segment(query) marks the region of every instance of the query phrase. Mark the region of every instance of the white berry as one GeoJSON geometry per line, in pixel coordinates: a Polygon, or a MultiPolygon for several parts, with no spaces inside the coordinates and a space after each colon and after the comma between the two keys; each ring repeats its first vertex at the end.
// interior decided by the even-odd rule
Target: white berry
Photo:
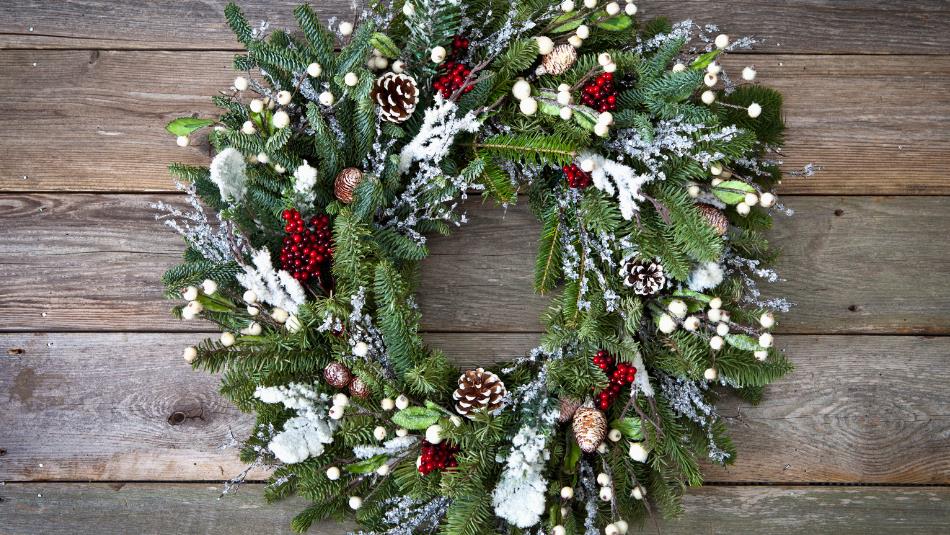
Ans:
{"type": "Polygon", "coordinates": [[[717,351],[721,349],[724,344],[724,339],[720,336],[716,335],[711,338],[709,342],[710,348],[717,351]]]}
{"type": "Polygon", "coordinates": [[[408,17],[409,17],[415,14],[415,9],[414,5],[410,2],[406,2],[403,6],[402,10],[404,15],[408,17]]]}
{"type": "Polygon", "coordinates": [[[730,327],[725,323],[719,323],[717,326],[716,331],[719,336],[726,336],[730,331],[730,327]]]}
{"type": "Polygon", "coordinates": [[[207,295],[213,295],[217,291],[218,287],[217,283],[213,280],[209,279],[205,279],[202,283],[202,288],[203,292],[207,295]]]}
{"type": "Polygon", "coordinates": [[[609,53],[604,52],[598,55],[598,61],[599,65],[604,66],[608,65],[608,64],[612,63],[612,59],[609,53]]]}
{"type": "Polygon", "coordinates": [[[665,334],[669,334],[675,331],[677,327],[675,320],[668,314],[662,314],[659,320],[658,327],[661,332],[665,334]]]}
{"type": "Polygon", "coordinates": [[[724,34],[719,34],[715,39],[715,46],[720,49],[725,49],[729,44],[729,39],[728,35],[724,34]]]}
{"type": "Polygon", "coordinates": [[[717,322],[721,321],[721,311],[718,309],[709,309],[706,314],[708,319],[713,322],[717,322]]]}
{"type": "Polygon", "coordinates": [[[774,315],[770,312],[765,312],[760,316],[759,321],[760,325],[765,328],[769,328],[773,327],[775,323],[775,319],[774,315]]]}
{"type": "Polygon", "coordinates": [[[568,500],[573,498],[574,494],[574,488],[565,486],[560,491],[560,495],[562,499],[568,500]]]}
{"type": "Polygon", "coordinates": [[[708,90],[702,93],[701,99],[703,103],[708,105],[712,104],[715,100],[715,92],[708,90]]]}
{"type": "Polygon", "coordinates": [[[573,1],[571,0],[564,0],[560,5],[560,9],[565,12],[571,12],[575,9],[575,5],[573,1]]]}
{"type": "Polygon", "coordinates": [[[366,357],[369,352],[369,347],[367,343],[360,341],[355,344],[353,348],[353,354],[358,357],[366,357]]]}
{"type": "Polygon", "coordinates": [[[286,322],[289,317],[289,313],[284,309],[279,307],[275,307],[271,312],[271,317],[277,322],[282,324],[286,322]]]}
{"type": "Polygon", "coordinates": [[[327,478],[332,481],[335,481],[339,479],[341,475],[341,471],[338,467],[332,466],[327,469],[325,473],[327,478]]]}
{"type": "Polygon", "coordinates": [[[760,201],[760,205],[767,208],[771,207],[776,203],[776,198],[774,194],[768,192],[761,194],[760,201]]]}
{"type": "Polygon", "coordinates": [[[709,87],[714,87],[718,82],[718,75],[711,73],[706,73],[704,76],[704,84],[709,87]]]}
{"type": "Polygon", "coordinates": [[[552,535],[566,535],[566,528],[562,525],[557,525],[552,528],[552,535]]]}
{"type": "Polygon", "coordinates": [[[402,410],[406,409],[409,405],[409,399],[404,395],[398,395],[395,401],[395,405],[397,409],[402,410]]]}
{"type": "Polygon", "coordinates": [[[331,407],[328,411],[328,415],[331,419],[336,420],[340,420],[344,415],[344,407],[338,406],[340,405],[336,405],[331,407]]]}
{"type": "Polygon", "coordinates": [[[616,71],[617,67],[618,66],[614,63],[612,62],[605,65],[603,67],[604,72],[608,73],[612,73],[616,71]]]}
{"type": "Polygon", "coordinates": [[[624,519],[620,519],[613,523],[618,527],[620,535],[625,535],[628,531],[629,527],[628,523],[624,519]]]}
{"type": "Polygon", "coordinates": [[[642,442],[631,442],[628,453],[629,457],[633,460],[639,462],[644,462],[647,460],[649,452],[645,447],[642,442]]]}
{"type": "Polygon", "coordinates": [[[597,475],[596,480],[599,485],[603,486],[607,486],[610,484],[611,480],[609,475],[603,472],[602,472],[597,475]]]}
{"type": "Polygon", "coordinates": [[[620,10],[621,10],[620,5],[616,2],[611,2],[606,5],[605,10],[608,15],[613,16],[619,14],[620,10]]]}
{"type": "Polygon", "coordinates": [[[398,428],[396,431],[396,436],[400,437],[404,437],[408,435],[408,430],[404,428],[398,428]]]}
{"type": "Polygon", "coordinates": [[[258,307],[252,306],[248,306],[247,309],[247,313],[251,316],[256,316],[259,314],[260,310],[258,307]]]}
{"type": "Polygon", "coordinates": [[[594,131],[595,135],[602,137],[606,137],[609,133],[609,126],[602,123],[595,124],[594,131]]]}
{"type": "Polygon", "coordinates": [[[256,293],[252,290],[248,290],[244,292],[242,298],[246,303],[253,304],[257,302],[258,297],[256,293]]]}
{"type": "Polygon", "coordinates": [[[393,72],[398,74],[404,72],[405,65],[403,61],[402,60],[398,60],[393,62],[392,66],[392,70],[393,72]]]}
{"type": "Polygon", "coordinates": [[[709,368],[704,371],[704,378],[709,381],[713,381],[717,379],[718,377],[718,371],[714,368],[709,368]]]}
{"type": "Polygon", "coordinates": [[[686,303],[678,299],[673,299],[669,304],[667,308],[668,310],[674,317],[681,318],[685,317],[688,309],[686,303]]]}
{"type": "Polygon", "coordinates": [[[177,136],[176,140],[176,144],[180,147],[186,147],[190,144],[190,140],[188,136],[177,136]]]}
{"type": "Polygon", "coordinates": [[[604,528],[604,535],[620,535],[620,531],[618,527],[613,523],[609,523],[604,528]]]}
{"type": "Polygon", "coordinates": [[[589,9],[591,9],[595,8],[597,4],[597,0],[584,0],[584,6],[589,9]]]}
{"type": "Polygon", "coordinates": [[[388,397],[381,400],[381,406],[382,410],[389,411],[395,407],[395,403],[393,399],[388,397]]]}
{"type": "Polygon", "coordinates": [[[182,298],[188,301],[193,301],[197,299],[199,294],[197,287],[193,286],[188,286],[182,293],[182,298]]]}
{"type": "Polygon", "coordinates": [[[762,361],[766,360],[767,356],[768,356],[768,352],[764,350],[758,350],[754,352],[754,356],[757,360],[762,361]]]}
{"type": "Polygon", "coordinates": [[[242,124],[241,133],[248,135],[252,135],[256,133],[256,129],[252,121],[248,120],[242,124]]]}
{"type": "Polygon", "coordinates": [[[330,106],[334,104],[335,98],[333,94],[329,91],[324,91],[319,95],[318,99],[321,104],[325,106],[330,106]]]}
{"type": "Polygon", "coordinates": [[[748,66],[743,69],[742,74],[742,78],[747,81],[751,81],[756,78],[757,72],[753,67],[748,66]]]}
{"type": "Polygon", "coordinates": [[[580,48],[583,44],[583,39],[576,35],[573,35],[568,38],[568,42],[572,47],[576,48],[580,48]]]}
{"type": "Polygon", "coordinates": [[[195,361],[198,355],[196,346],[189,346],[184,349],[183,353],[183,357],[186,362],[190,364],[195,361]]]}
{"type": "Polygon", "coordinates": [[[353,72],[349,72],[344,75],[344,84],[350,87],[354,87],[359,82],[359,78],[357,74],[353,72]]]}
{"type": "Polygon", "coordinates": [[[447,55],[447,52],[445,48],[441,46],[436,46],[431,50],[430,55],[430,59],[435,63],[442,63],[445,59],[447,55]]]}
{"type": "Polygon", "coordinates": [[[285,106],[291,103],[292,98],[292,94],[288,91],[283,90],[278,92],[277,96],[277,100],[278,104],[285,106]]]}
{"type": "Polygon", "coordinates": [[[625,7],[624,10],[627,15],[632,16],[636,14],[638,9],[636,5],[632,3],[628,3],[625,7]]]}
{"type": "Polygon", "coordinates": [[[607,435],[608,439],[612,442],[619,442],[622,438],[622,432],[617,429],[611,429],[607,435]]]}
{"type": "Polygon", "coordinates": [[[736,210],[739,215],[744,216],[748,215],[750,213],[751,209],[750,205],[749,205],[744,202],[741,202],[736,205],[736,210]]]}
{"type": "Polygon", "coordinates": [[[229,332],[222,333],[220,338],[220,342],[223,346],[228,347],[232,346],[236,341],[234,334],[229,332]]]}
{"type": "Polygon", "coordinates": [[[336,406],[345,407],[349,405],[349,398],[346,394],[342,393],[338,393],[333,396],[332,401],[332,406],[336,406]]]}
{"type": "Polygon", "coordinates": [[[754,193],[747,193],[744,197],[744,202],[751,206],[755,206],[759,201],[759,197],[754,193]]]}
{"type": "Polygon", "coordinates": [[[774,341],[773,335],[769,333],[764,333],[759,336],[758,342],[760,346],[764,348],[768,348],[772,346],[774,341]]]}
{"type": "Polygon", "coordinates": [[[515,82],[512,88],[512,93],[515,98],[519,100],[523,100],[531,96],[531,86],[526,80],[520,79],[515,82]]]}
{"type": "Polygon", "coordinates": [[[711,181],[711,185],[715,187],[715,186],[719,186],[724,180],[720,178],[715,178],[711,181]]]}
{"type": "Polygon", "coordinates": [[[717,163],[712,163],[709,170],[711,174],[716,176],[721,174],[723,172],[723,168],[721,164],[717,163]]]}
{"type": "Polygon", "coordinates": [[[535,114],[538,109],[538,103],[536,99],[528,97],[520,101],[519,106],[520,111],[526,115],[530,116],[535,114]]]}
{"type": "Polygon", "coordinates": [[[269,162],[270,161],[269,157],[266,153],[262,152],[261,152],[256,155],[256,161],[260,163],[265,164],[269,162]]]}
{"type": "Polygon", "coordinates": [[[712,61],[706,68],[706,72],[710,74],[718,75],[722,70],[720,65],[718,62],[712,61]]]}
{"type": "Polygon", "coordinates": [[[354,510],[358,510],[362,505],[363,501],[361,497],[355,496],[350,496],[348,503],[350,508],[354,510]]]}
{"type": "Polygon", "coordinates": [[[341,22],[339,26],[339,33],[343,36],[349,36],[353,31],[353,24],[349,22],[341,22]]]}
{"type": "Polygon", "coordinates": [[[288,114],[284,110],[280,110],[273,114],[272,123],[275,128],[281,129],[287,127],[290,123],[290,119],[288,114]]]}
{"type": "Polygon", "coordinates": [[[604,111],[599,114],[597,118],[597,123],[604,124],[609,126],[613,124],[614,120],[612,113],[608,111],[604,111]]]}
{"type": "Polygon", "coordinates": [[[254,113],[261,113],[264,108],[264,102],[259,99],[252,99],[249,105],[249,109],[254,113]]]}
{"type": "Polygon", "coordinates": [[[689,196],[693,198],[697,198],[700,194],[701,190],[699,186],[694,184],[695,185],[690,185],[687,190],[689,196]]]}
{"type": "Polygon", "coordinates": [[[248,79],[242,76],[237,76],[234,81],[234,87],[239,91],[243,91],[247,89],[249,85],[248,79]]]}
{"type": "Polygon", "coordinates": [[[644,487],[637,485],[632,491],[630,496],[637,500],[642,500],[646,493],[646,491],[644,487]]]}
{"type": "Polygon", "coordinates": [[[315,62],[308,65],[307,70],[307,74],[312,77],[319,77],[322,72],[322,66],[318,63],[315,62]]]}
{"type": "Polygon", "coordinates": [[[672,72],[684,72],[686,69],[686,65],[682,63],[676,63],[672,68],[672,72]]]}
{"type": "Polygon", "coordinates": [[[579,25],[575,31],[575,35],[581,39],[585,39],[589,38],[590,34],[590,29],[587,25],[579,25]]]}
{"type": "Polygon", "coordinates": [[[538,49],[540,55],[546,55],[552,52],[555,46],[553,40],[546,36],[537,36],[536,41],[538,49]]]}
{"type": "Polygon", "coordinates": [[[425,436],[426,440],[432,444],[437,444],[441,443],[443,439],[442,434],[443,429],[439,424],[435,424],[428,427],[425,432],[425,436]]]}
{"type": "Polygon", "coordinates": [[[696,331],[699,327],[701,322],[699,318],[695,316],[690,316],[683,321],[683,325],[684,329],[690,332],[696,331]]]}
{"type": "Polygon", "coordinates": [[[388,464],[384,464],[379,466],[376,470],[377,474],[384,477],[388,475],[391,470],[391,468],[388,464]]]}
{"type": "Polygon", "coordinates": [[[581,161],[580,167],[584,172],[589,173],[593,171],[595,167],[595,162],[590,158],[586,158],[581,161]]]}
{"type": "Polygon", "coordinates": [[[708,303],[710,308],[715,309],[719,309],[722,307],[723,303],[722,299],[718,297],[714,297],[708,303]]]}
{"type": "Polygon", "coordinates": [[[376,439],[380,441],[384,440],[387,435],[387,431],[385,427],[381,426],[378,426],[374,428],[373,434],[376,439]]]}
{"type": "Polygon", "coordinates": [[[564,107],[559,110],[559,116],[564,120],[568,120],[572,118],[573,112],[571,108],[567,107],[564,107]]]}
{"type": "Polygon", "coordinates": [[[567,106],[571,104],[572,100],[572,94],[568,91],[559,91],[556,98],[558,103],[563,106],[567,106]]]}
{"type": "Polygon", "coordinates": [[[609,487],[601,487],[599,492],[599,496],[602,501],[610,501],[613,497],[613,490],[609,487]]]}
{"type": "Polygon", "coordinates": [[[761,106],[757,103],[752,103],[748,108],[748,114],[750,118],[756,118],[761,115],[762,111],[761,106]]]}
{"type": "Polygon", "coordinates": [[[244,333],[251,336],[259,336],[262,332],[262,327],[260,323],[256,322],[252,322],[245,330],[244,328],[244,333]]]}

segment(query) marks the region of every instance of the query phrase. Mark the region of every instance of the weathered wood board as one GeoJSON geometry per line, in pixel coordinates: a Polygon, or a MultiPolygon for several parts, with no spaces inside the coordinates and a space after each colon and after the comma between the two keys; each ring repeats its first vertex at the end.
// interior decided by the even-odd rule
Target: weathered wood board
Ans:
{"type": "MultiPolygon", "coordinates": [[[[298,498],[265,505],[260,484],[245,485],[236,492],[220,498],[221,487],[202,484],[157,484],[153,483],[77,484],[40,483],[36,484],[9,484],[0,488],[0,516],[3,520],[0,533],[12,535],[95,533],[99,535],[190,533],[219,534],[247,533],[290,534],[289,520],[307,504],[298,498]]],[[[829,487],[743,486],[739,487],[706,487],[688,492],[684,500],[685,513],[679,519],[660,522],[660,532],[669,535],[721,534],[738,535],[834,533],[838,535],[865,535],[869,533],[899,533],[903,535],[930,535],[943,532],[950,521],[950,489],[943,487],[829,487]]],[[[310,535],[336,535],[347,532],[351,525],[328,522],[312,527],[310,535]]],[[[648,523],[642,526],[632,526],[631,533],[658,533],[653,525],[648,523]]]]}
{"type": "MultiPolygon", "coordinates": [[[[184,52],[71,50],[67,51],[0,50],[0,99],[11,104],[6,111],[8,126],[0,131],[0,144],[8,150],[0,163],[0,191],[174,191],[174,184],[165,167],[173,161],[207,165],[209,147],[201,141],[186,149],[179,148],[163,126],[175,117],[214,112],[209,96],[227,88],[233,79],[230,52],[184,52]]],[[[950,57],[733,55],[726,64],[735,74],[750,62],[760,70],[759,82],[784,91],[789,132],[783,158],[789,171],[813,162],[823,167],[821,175],[808,179],[787,179],[779,191],[785,193],[926,195],[950,193],[946,171],[950,166],[950,94],[944,90],[950,83],[950,57]]]]}
{"type": "MultiPolygon", "coordinates": [[[[225,448],[232,435],[243,439],[254,422],[217,395],[217,377],[191,370],[180,357],[182,348],[203,338],[201,334],[73,333],[26,333],[0,335],[0,392],[8,393],[0,407],[0,418],[6,430],[0,437],[0,447],[7,451],[0,461],[0,481],[48,480],[226,480],[243,470],[234,448],[225,448]]],[[[759,407],[726,398],[720,405],[740,452],[737,464],[727,468],[705,467],[709,482],[853,482],[901,484],[950,484],[950,418],[944,409],[950,402],[950,391],[933,386],[950,383],[950,372],[944,364],[950,353],[950,338],[834,336],[779,336],[778,340],[798,369],[771,387],[759,407]]],[[[461,365],[488,365],[524,354],[537,342],[538,334],[477,334],[429,334],[426,339],[461,365]]],[[[251,478],[264,478],[264,471],[255,471],[251,478]]]]}
{"type": "MultiPolygon", "coordinates": [[[[720,24],[721,30],[737,36],[750,35],[759,39],[763,50],[785,53],[938,54],[950,48],[950,38],[944,30],[949,15],[946,3],[939,0],[912,0],[896,3],[883,0],[800,0],[793,2],[744,0],[727,2],[708,2],[700,0],[644,0],[638,2],[640,17],[668,16],[675,21],[691,18],[697,25],[720,24]]],[[[54,2],[43,0],[19,0],[0,4],[0,48],[209,49],[233,49],[238,46],[223,19],[224,0],[151,0],[131,4],[81,0],[54,2]]],[[[242,0],[238,2],[253,23],[265,20],[277,27],[294,26],[292,11],[299,0],[242,0]]],[[[310,2],[319,14],[353,20],[354,13],[348,0],[322,0],[310,2]]]]}
{"type": "MultiPolygon", "coordinates": [[[[0,305],[20,312],[7,318],[0,330],[74,331],[79,330],[209,330],[207,323],[173,321],[168,312],[171,302],[163,300],[159,279],[163,270],[179,261],[183,245],[178,236],[155,220],[156,211],[148,206],[156,200],[181,203],[180,195],[0,195],[0,226],[5,238],[0,244],[0,275],[5,279],[0,305]]],[[[786,205],[798,212],[795,217],[780,219],[772,236],[784,252],[778,271],[788,281],[774,285],[774,292],[788,297],[796,305],[793,313],[780,320],[780,333],[898,333],[943,334],[950,332],[950,288],[946,283],[950,274],[949,197],[787,197],[786,205]]],[[[450,237],[431,240],[432,256],[423,262],[419,301],[424,312],[424,329],[432,331],[499,332],[537,332],[547,298],[534,294],[531,286],[538,225],[525,205],[505,209],[474,200],[466,207],[472,221],[450,237]]]]}

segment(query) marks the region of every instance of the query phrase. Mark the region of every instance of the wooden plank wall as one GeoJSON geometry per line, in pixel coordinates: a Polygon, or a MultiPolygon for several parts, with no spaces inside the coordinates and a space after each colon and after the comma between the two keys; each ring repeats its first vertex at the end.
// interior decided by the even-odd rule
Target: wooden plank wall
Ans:
{"type": "MultiPolygon", "coordinates": [[[[157,279],[180,255],[180,241],[155,220],[152,202],[180,203],[164,167],[169,161],[207,162],[208,146],[179,149],[161,127],[176,115],[211,111],[207,97],[228,83],[235,43],[222,21],[223,0],[145,0],[130,2],[15,0],[0,3],[0,101],[6,103],[0,145],[0,307],[7,312],[0,327],[0,484],[0,533],[283,533],[299,501],[265,506],[256,483],[220,500],[220,483],[241,471],[230,438],[246,433],[251,421],[216,395],[216,378],[192,371],[180,360],[180,349],[210,333],[209,325],[171,321],[157,279]]],[[[710,486],[688,493],[684,518],[663,525],[666,533],[938,533],[950,523],[950,337],[950,92],[950,5],[941,0],[827,0],[643,1],[639,11],[718,24],[731,35],[754,35],[762,40],[754,53],[731,56],[730,66],[757,65],[761,81],[785,91],[790,138],[784,156],[789,170],[813,161],[825,169],[817,178],[785,180],[780,197],[797,215],[779,221],[772,238],[786,251],[779,269],[786,280],[771,289],[798,304],[780,323],[778,340],[798,369],[773,387],[757,408],[727,398],[722,404],[740,451],[739,462],[727,469],[706,467],[710,486]]],[[[521,354],[537,342],[544,299],[530,293],[536,224],[522,206],[506,210],[472,203],[470,224],[450,239],[434,239],[420,294],[427,338],[461,363],[482,365],[521,354]]],[[[287,25],[295,0],[242,1],[252,19],[287,25]]],[[[313,2],[321,16],[353,18],[349,1],[313,2]]],[[[313,530],[321,534],[342,533],[345,527],[328,523],[313,530]]]]}

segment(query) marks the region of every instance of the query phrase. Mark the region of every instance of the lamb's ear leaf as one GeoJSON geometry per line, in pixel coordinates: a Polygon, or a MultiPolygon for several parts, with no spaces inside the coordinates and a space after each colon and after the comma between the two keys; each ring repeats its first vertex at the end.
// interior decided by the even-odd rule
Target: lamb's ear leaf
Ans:
{"type": "Polygon", "coordinates": [[[423,430],[434,424],[438,421],[441,414],[439,411],[424,407],[409,407],[394,414],[392,418],[393,423],[403,428],[410,430],[423,430]]]}
{"type": "Polygon", "coordinates": [[[374,471],[387,461],[388,457],[385,455],[377,455],[365,460],[359,462],[346,465],[345,468],[348,472],[356,474],[366,474],[374,471]]]}
{"type": "Polygon", "coordinates": [[[214,120],[210,119],[204,119],[188,117],[184,117],[173,120],[166,125],[166,130],[170,133],[176,136],[187,136],[195,131],[208,126],[214,123],[214,120]]]}

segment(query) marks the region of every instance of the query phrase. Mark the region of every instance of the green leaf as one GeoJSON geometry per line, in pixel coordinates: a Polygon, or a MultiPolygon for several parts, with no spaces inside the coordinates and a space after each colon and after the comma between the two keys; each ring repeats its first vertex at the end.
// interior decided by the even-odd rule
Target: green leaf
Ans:
{"type": "Polygon", "coordinates": [[[585,106],[575,106],[573,115],[572,116],[575,122],[580,126],[588,130],[592,130],[596,124],[599,114],[594,110],[585,106]]]}
{"type": "Polygon", "coordinates": [[[215,122],[211,119],[203,119],[187,117],[183,117],[174,120],[167,124],[165,128],[170,133],[177,136],[187,136],[199,129],[209,126],[215,122]]]}
{"type": "Polygon", "coordinates": [[[709,52],[703,54],[696,58],[691,65],[691,68],[695,70],[702,70],[712,63],[715,59],[722,51],[722,49],[716,49],[709,52]]]}
{"type": "Polygon", "coordinates": [[[346,465],[345,470],[351,473],[358,474],[365,474],[373,472],[382,465],[385,464],[388,459],[387,455],[377,455],[368,459],[358,462],[346,465]]]}
{"type": "Polygon", "coordinates": [[[597,27],[609,31],[620,31],[632,26],[632,20],[628,15],[622,14],[621,15],[617,15],[604,20],[596,24],[597,27]]]}
{"type": "Polygon", "coordinates": [[[756,340],[750,336],[741,334],[728,334],[723,338],[731,345],[739,349],[750,351],[756,351],[762,349],[756,340]]]}
{"type": "Polygon", "coordinates": [[[642,440],[643,436],[641,428],[641,422],[639,418],[633,417],[627,417],[621,420],[615,420],[611,423],[611,427],[620,431],[624,437],[634,440],[642,440]]]}
{"type": "Polygon", "coordinates": [[[436,423],[441,415],[439,411],[423,407],[409,407],[398,412],[393,415],[392,420],[396,425],[409,430],[423,430],[436,423]]]}
{"type": "Polygon", "coordinates": [[[583,20],[582,18],[574,18],[574,14],[570,13],[564,13],[551,22],[558,25],[550,32],[554,34],[568,32],[574,30],[582,24],[583,20]]]}
{"type": "Polygon", "coordinates": [[[713,187],[713,194],[723,202],[727,204],[733,205],[743,201],[746,193],[754,193],[755,189],[750,185],[744,182],[735,180],[721,182],[718,186],[713,187]]]}
{"type": "Polygon", "coordinates": [[[399,47],[393,42],[391,38],[384,34],[377,32],[372,35],[370,39],[370,45],[376,49],[384,56],[390,58],[397,58],[400,53],[399,47]]]}
{"type": "Polygon", "coordinates": [[[572,433],[566,433],[567,448],[568,449],[564,456],[563,469],[564,473],[574,473],[577,465],[581,457],[582,453],[580,448],[572,433]]]}

